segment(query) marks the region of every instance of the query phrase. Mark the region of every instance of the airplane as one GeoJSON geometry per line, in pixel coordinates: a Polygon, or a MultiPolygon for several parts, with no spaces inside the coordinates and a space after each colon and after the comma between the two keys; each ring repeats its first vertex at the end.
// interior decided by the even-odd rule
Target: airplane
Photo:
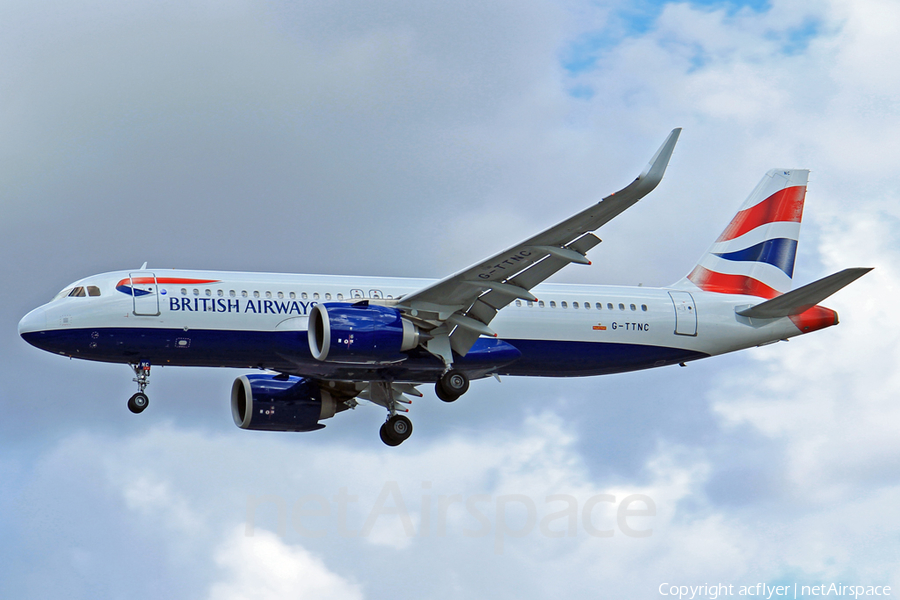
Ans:
{"type": "Polygon", "coordinates": [[[552,227],[441,280],[397,278],[148,269],[127,270],[91,276],[72,283],[48,303],[26,314],[18,325],[20,337],[37,348],[71,358],[131,365],[138,390],[126,404],[136,414],[148,408],[146,391],[152,365],[247,368],[260,372],[238,376],[231,388],[233,422],[243,430],[312,431],[325,427],[322,422],[367,400],[388,411],[379,436],[388,446],[398,446],[412,434],[408,396],[423,397],[418,386],[433,383],[436,397],[451,403],[467,392],[471,380],[504,376],[574,377],[600,375],[674,365],[783,340],[838,324],[838,313],[818,303],[872,269],[852,267],[791,291],[793,272],[809,172],[802,169],[770,169],[688,276],[664,288],[543,283],[568,264],[591,265],[585,254],[602,241],[593,232],[650,193],[662,179],[682,129],[674,129],[638,177],[627,186],[552,227]]]}

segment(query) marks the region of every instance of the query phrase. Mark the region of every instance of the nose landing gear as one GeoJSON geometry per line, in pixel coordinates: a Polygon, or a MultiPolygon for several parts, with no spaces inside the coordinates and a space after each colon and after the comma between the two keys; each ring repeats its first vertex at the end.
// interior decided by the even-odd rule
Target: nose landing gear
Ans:
{"type": "Polygon", "coordinates": [[[143,360],[136,365],[132,365],[135,375],[133,381],[138,384],[139,391],[130,398],[127,403],[128,409],[133,413],[138,414],[144,411],[149,404],[149,398],[144,392],[145,388],[149,385],[149,380],[151,365],[149,361],[143,360]]]}

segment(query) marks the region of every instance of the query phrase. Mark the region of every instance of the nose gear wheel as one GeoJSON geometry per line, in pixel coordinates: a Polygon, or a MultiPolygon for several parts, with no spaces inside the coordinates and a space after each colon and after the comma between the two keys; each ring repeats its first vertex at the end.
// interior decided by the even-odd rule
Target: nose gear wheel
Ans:
{"type": "Polygon", "coordinates": [[[135,365],[131,365],[135,374],[133,381],[138,384],[139,391],[130,398],[127,403],[128,409],[133,413],[138,414],[144,411],[149,404],[149,397],[143,392],[149,384],[149,380],[151,365],[149,361],[143,360],[135,365]]]}
{"type": "Polygon", "coordinates": [[[128,409],[133,413],[138,414],[142,412],[146,409],[149,403],[149,399],[145,393],[138,392],[129,399],[127,403],[128,409]]]}

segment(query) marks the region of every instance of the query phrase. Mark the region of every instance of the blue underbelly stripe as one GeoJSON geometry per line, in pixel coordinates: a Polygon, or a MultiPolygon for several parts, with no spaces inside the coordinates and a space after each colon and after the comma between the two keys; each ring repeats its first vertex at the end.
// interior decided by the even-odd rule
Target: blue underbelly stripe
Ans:
{"type": "MultiPolygon", "coordinates": [[[[69,329],[27,333],[22,336],[32,345],[50,352],[89,360],[118,363],[135,363],[142,359],[158,365],[248,368],[264,368],[319,378],[356,379],[389,377],[411,381],[434,381],[444,369],[443,362],[422,350],[410,352],[409,359],[395,365],[351,365],[321,362],[311,357],[305,331],[276,332],[137,328],[107,328],[103,329],[69,329]]],[[[615,343],[512,339],[503,340],[480,338],[466,357],[458,357],[455,366],[479,376],[495,372],[502,375],[568,377],[617,373],[667,365],[707,357],[706,353],[661,346],[615,343]]]]}

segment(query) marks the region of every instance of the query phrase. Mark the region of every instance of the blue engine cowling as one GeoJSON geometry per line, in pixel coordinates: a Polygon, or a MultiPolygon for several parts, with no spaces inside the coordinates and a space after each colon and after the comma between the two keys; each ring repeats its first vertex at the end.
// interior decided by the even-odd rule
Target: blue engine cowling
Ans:
{"type": "Polygon", "coordinates": [[[333,416],[336,411],[336,403],[328,392],[320,389],[316,382],[306,378],[290,377],[286,379],[277,379],[272,375],[253,374],[238,377],[232,386],[231,401],[233,417],[237,426],[243,429],[271,431],[312,431],[325,427],[319,421],[333,416]]]}
{"type": "Polygon", "coordinates": [[[414,349],[424,337],[415,325],[405,318],[395,309],[361,302],[356,304],[338,303],[317,304],[310,312],[308,338],[312,356],[321,361],[364,364],[396,362],[405,358],[402,352],[414,349]]]}

